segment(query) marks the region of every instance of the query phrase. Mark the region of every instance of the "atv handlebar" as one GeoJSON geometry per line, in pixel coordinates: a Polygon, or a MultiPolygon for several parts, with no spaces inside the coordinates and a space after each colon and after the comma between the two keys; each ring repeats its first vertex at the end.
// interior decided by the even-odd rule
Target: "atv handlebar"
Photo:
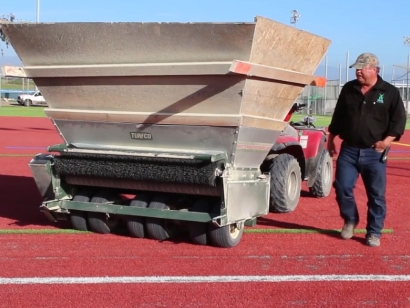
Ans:
{"type": "Polygon", "coordinates": [[[302,109],[302,108],[307,106],[308,105],[303,103],[301,104],[295,103],[292,107],[290,111],[290,113],[293,113],[302,109]]]}

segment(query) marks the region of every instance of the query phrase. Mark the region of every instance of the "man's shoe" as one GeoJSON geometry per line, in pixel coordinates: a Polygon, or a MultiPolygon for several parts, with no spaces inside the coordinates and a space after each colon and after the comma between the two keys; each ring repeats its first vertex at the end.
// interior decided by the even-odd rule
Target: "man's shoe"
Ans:
{"type": "Polygon", "coordinates": [[[351,239],[353,237],[355,226],[356,228],[356,224],[352,223],[345,223],[342,229],[341,233],[341,237],[344,239],[351,239]]]}
{"type": "Polygon", "coordinates": [[[366,237],[366,245],[372,247],[376,247],[380,246],[380,238],[374,235],[370,235],[366,237]]]}

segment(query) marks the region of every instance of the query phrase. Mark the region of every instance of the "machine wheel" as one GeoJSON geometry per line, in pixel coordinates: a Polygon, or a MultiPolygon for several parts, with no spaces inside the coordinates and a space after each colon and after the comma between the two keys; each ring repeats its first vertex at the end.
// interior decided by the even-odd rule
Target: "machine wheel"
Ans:
{"type": "Polygon", "coordinates": [[[271,179],[270,204],[270,212],[278,212],[285,213],[294,211],[298,203],[300,197],[301,185],[302,180],[300,167],[298,162],[291,154],[280,154],[272,160],[272,163],[270,167],[271,179]]]}
{"type": "Polygon", "coordinates": [[[233,224],[227,225],[220,227],[214,225],[210,225],[209,232],[209,236],[211,243],[215,246],[225,248],[229,248],[234,247],[238,245],[242,237],[244,228],[244,224],[239,224],[235,223],[233,224]]]}
{"type": "Polygon", "coordinates": [[[321,198],[325,197],[329,195],[332,187],[333,169],[333,161],[329,154],[327,150],[323,150],[320,157],[319,162],[318,169],[315,181],[309,189],[311,194],[316,197],[321,198]]]}
{"type": "MultiPolygon", "coordinates": [[[[87,212],[83,211],[77,211],[73,210],[75,211],[70,211],[70,220],[72,225],[74,229],[82,231],[88,231],[89,229],[87,223],[87,212]]],[[[83,202],[89,202],[91,198],[91,192],[87,190],[83,190],[76,194],[72,200],[74,201],[83,202]]]]}
{"type": "MultiPolygon", "coordinates": [[[[209,225],[208,236],[211,244],[217,247],[225,248],[229,248],[234,247],[238,245],[242,237],[244,228],[244,224],[235,223],[227,225],[220,227],[216,225],[212,224],[209,225]]],[[[214,215],[219,216],[220,210],[220,204],[219,202],[213,206],[212,212],[214,215]]]]}
{"type": "MultiPolygon", "coordinates": [[[[133,237],[140,238],[144,238],[146,235],[145,229],[144,225],[145,221],[144,217],[134,216],[129,216],[126,223],[129,234],[133,237]]],[[[130,205],[131,207],[146,208],[148,207],[150,200],[150,196],[147,194],[139,194],[131,201],[130,205]]]]}
{"type": "Polygon", "coordinates": [[[32,105],[32,101],[28,99],[27,98],[24,102],[24,104],[27,108],[28,107],[32,105]]]}
{"type": "MultiPolygon", "coordinates": [[[[88,212],[88,222],[91,230],[97,233],[106,234],[110,233],[119,227],[120,221],[119,217],[115,215],[111,215],[106,213],[92,212],[88,212]]],[[[103,191],[96,194],[91,200],[92,203],[105,203],[116,200],[115,195],[105,193],[104,191],[103,191]]]]}
{"type": "MultiPolygon", "coordinates": [[[[162,241],[173,238],[177,233],[177,227],[172,220],[168,219],[155,218],[151,217],[146,217],[146,230],[149,237],[157,240],[162,241]]],[[[154,209],[169,210],[170,208],[166,203],[168,198],[164,196],[155,197],[150,203],[149,206],[150,209],[154,209]]]]}
{"type": "MultiPolygon", "coordinates": [[[[207,234],[209,223],[194,222],[192,221],[188,223],[189,236],[191,240],[194,244],[203,245],[208,245],[208,240],[207,234]]],[[[209,200],[205,199],[201,199],[195,202],[190,211],[195,212],[201,212],[205,213],[211,211],[213,204],[209,200]]]]}

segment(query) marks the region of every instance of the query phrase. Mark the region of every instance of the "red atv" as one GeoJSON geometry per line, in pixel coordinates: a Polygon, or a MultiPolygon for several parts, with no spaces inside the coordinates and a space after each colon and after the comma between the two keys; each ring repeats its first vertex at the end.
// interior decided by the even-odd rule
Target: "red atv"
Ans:
{"type": "MultiPolygon", "coordinates": [[[[302,181],[306,181],[311,195],[315,197],[322,198],[328,196],[331,190],[333,175],[333,161],[328,152],[325,145],[326,139],[326,132],[324,128],[318,128],[313,125],[314,119],[310,116],[306,116],[301,122],[290,122],[280,135],[277,140],[264,163],[263,168],[271,174],[271,183],[270,212],[291,212],[297,207],[301,192],[302,181]]],[[[285,119],[287,123],[294,112],[298,111],[307,105],[305,104],[294,104],[292,108],[285,119]]]]}

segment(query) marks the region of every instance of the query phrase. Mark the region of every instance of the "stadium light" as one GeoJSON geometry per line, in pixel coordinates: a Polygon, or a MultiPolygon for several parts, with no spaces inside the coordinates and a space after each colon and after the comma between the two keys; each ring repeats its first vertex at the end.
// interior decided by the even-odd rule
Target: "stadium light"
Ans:
{"type": "Polygon", "coordinates": [[[292,10],[291,13],[292,15],[290,19],[290,23],[292,24],[296,24],[298,20],[301,15],[299,14],[297,10],[292,10]]]}

